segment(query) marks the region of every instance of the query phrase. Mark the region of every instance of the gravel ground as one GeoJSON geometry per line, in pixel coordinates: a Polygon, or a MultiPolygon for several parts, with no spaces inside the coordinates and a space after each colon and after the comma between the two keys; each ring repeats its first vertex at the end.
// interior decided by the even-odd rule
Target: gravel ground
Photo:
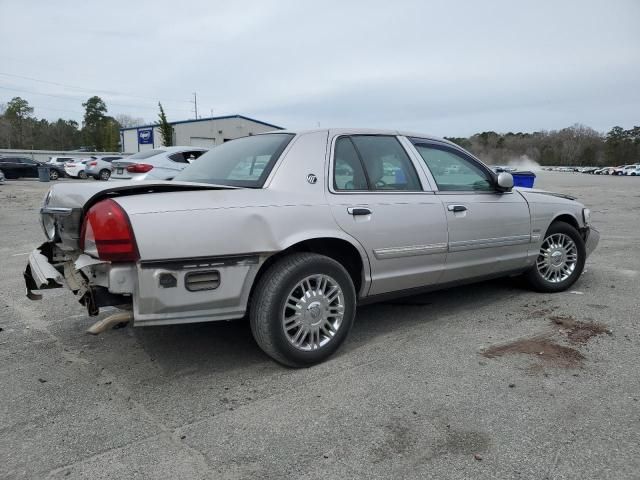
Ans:
{"type": "Polygon", "coordinates": [[[586,272],[571,291],[552,295],[531,293],[516,279],[499,280],[362,308],[351,335],[337,356],[322,365],[304,370],[284,369],[267,358],[255,345],[246,322],[230,322],[170,327],[122,328],[94,337],[84,333],[92,321],[67,290],[52,290],[41,303],[25,299],[22,275],[28,252],[43,241],[36,213],[48,185],[32,181],[8,181],[0,190],[0,478],[183,478],[295,478],[457,478],[616,479],[640,477],[640,329],[638,325],[640,263],[640,179],[543,172],[538,176],[537,187],[574,194],[593,210],[593,221],[603,234],[599,247],[587,263],[586,272]]]}

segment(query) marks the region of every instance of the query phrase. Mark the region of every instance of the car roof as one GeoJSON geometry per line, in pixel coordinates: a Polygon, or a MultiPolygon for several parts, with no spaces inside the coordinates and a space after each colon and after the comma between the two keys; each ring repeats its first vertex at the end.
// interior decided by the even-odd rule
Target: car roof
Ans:
{"type": "Polygon", "coordinates": [[[331,136],[340,135],[356,135],[360,134],[373,135],[387,135],[413,137],[456,145],[451,142],[443,138],[428,134],[402,130],[384,129],[348,127],[341,127],[339,128],[327,128],[300,130],[282,130],[266,132],[258,134],[259,135],[277,134],[286,133],[299,135],[304,134],[318,132],[328,132],[331,136]]]}
{"type": "Polygon", "coordinates": [[[169,147],[159,147],[152,149],[155,150],[163,150],[166,152],[171,152],[187,150],[201,150],[205,151],[209,149],[204,147],[190,146],[171,146],[169,147]]]}

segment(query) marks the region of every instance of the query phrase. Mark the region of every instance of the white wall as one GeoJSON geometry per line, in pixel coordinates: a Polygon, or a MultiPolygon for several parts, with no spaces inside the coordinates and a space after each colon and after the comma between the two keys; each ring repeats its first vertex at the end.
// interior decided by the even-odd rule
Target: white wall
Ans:
{"type": "MultiPolygon", "coordinates": [[[[222,144],[223,141],[274,130],[275,128],[241,118],[228,118],[226,119],[195,121],[191,122],[174,124],[174,145],[183,146],[194,146],[211,147],[222,144]]],[[[138,136],[137,129],[123,130],[121,133],[125,152],[134,153],[161,147],[161,138],[158,126],[154,127],[153,144],[138,144],[138,136]]]]}

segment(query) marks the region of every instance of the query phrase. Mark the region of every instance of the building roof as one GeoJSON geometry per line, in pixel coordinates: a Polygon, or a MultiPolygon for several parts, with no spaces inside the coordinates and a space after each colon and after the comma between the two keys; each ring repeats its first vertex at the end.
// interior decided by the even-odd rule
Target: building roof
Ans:
{"type": "MultiPolygon", "coordinates": [[[[179,124],[200,122],[216,120],[220,120],[233,119],[235,118],[247,120],[256,123],[260,124],[280,130],[284,128],[269,123],[258,120],[242,115],[237,114],[235,115],[230,115],[195,119],[179,121],[169,122],[170,125],[175,125],[179,124]]],[[[142,128],[149,128],[158,126],[158,124],[149,124],[147,125],[142,125],[134,127],[121,128],[120,131],[132,130],[136,130],[142,128]]]]}

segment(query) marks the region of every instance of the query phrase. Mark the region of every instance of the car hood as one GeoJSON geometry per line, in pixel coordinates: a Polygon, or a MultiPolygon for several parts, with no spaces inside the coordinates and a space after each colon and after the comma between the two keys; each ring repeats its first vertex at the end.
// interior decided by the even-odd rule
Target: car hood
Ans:
{"type": "Polygon", "coordinates": [[[529,188],[514,188],[526,197],[529,194],[540,195],[544,195],[551,196],[568,200],[575,201],[577,198],[567,194],[545,191],[545,190],[529,188]]]}

